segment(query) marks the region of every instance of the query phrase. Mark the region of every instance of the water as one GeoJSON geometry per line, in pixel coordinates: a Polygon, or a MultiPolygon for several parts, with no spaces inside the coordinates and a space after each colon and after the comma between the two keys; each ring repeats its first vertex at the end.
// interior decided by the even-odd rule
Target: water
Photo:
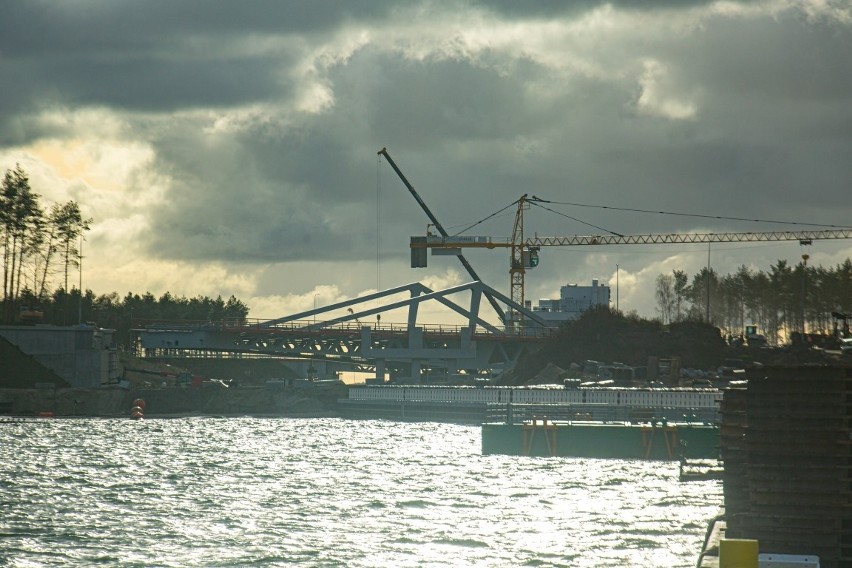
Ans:
{"type": "Polygon", "coordinates": [[[184,418],[164,420],[52,419],[1,423],[0,433],[0,565],[18,567],[59,566],[300,566],[411,567],[445,566],[694,567],[708,519],[715,515],[722,500],[719,481],[678,483],[676,464],[652,462],[480,456],[480,428],[448,424],[320,419],[184,418]]]}

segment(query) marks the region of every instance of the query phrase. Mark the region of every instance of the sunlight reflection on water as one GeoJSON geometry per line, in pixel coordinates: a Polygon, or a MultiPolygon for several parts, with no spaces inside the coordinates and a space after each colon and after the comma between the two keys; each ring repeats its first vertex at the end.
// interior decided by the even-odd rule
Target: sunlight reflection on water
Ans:
{"type": "Polygon", "coordinates": [[[480,456],[480,428],[448,424],[322,419],[185,418],[145,421],[90,419],[33,420],[0,424],[3,511],[0,563],[13,566],[104,565],[143,566],[271,566],[294,564],[309,566],[571,566],[693,567],[708,522],[721,504],[721,486],[717,481],[678,483],[676,463],[497,456],[480,456]]]}

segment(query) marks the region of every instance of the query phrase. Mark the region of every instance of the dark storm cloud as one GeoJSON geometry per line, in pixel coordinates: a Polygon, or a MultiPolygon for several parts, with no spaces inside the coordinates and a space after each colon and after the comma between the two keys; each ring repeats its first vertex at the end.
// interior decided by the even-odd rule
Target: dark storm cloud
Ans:
{"type": "MultiPolygon", "coordinates": [[[[800,14],[787,12],[774,18],[740,21],[724,18],[712,19],[704,32],[690,36],[689,41],[680,42],[677,59],[683,63],[680,69],[686,81],[718,86],[718,95],[749,102],[758,101],[774,104],[785,101],[789,104],[807,101],[820,104],[833,101],[847,101],[852,90],[852,35],[847,24],[824,19],[805,20],[800,14]]],[[[791,113],[786,120],[796,122],[798,117],[791,113]]]]}
{"type": "Polygon", "coordinates": [[[238,133],[212,144],[208,142],[202,155],[196,150],[203,142],[192,130],[169,131],[156,141],[161,169],[171,173],[173,183],[167,200],[151,212],[152,237],[147,246],[152,255],[171,259],[192,260],[222,260],[240,263],[310,260],[343,260],[365,255],[375,237],[374,213],[370,207],[352,207],[346,201],[363,200],[363,180],[355,187],[342,187],[339,181],[329,190],[322,170],[338,170],[351,174],[352,170],[341,165],[341,153],[334,148],[334,139],[325,147],[322,133],[306,144],[302,132],[299,145],[287,138],[253,131],[242,135],[238,133]],[[315,164],[317,180],[301,181],[287,167],[303,160],[315,164]]]}
{"type": "Polygon", "coordinates": [[[290,94],[291,86],[281,82],[273,73],[281,61],[267,58],[217,59],[202,61],[159,61],[141,58],[136,60],[112,61],[73,60],[45,64],[32,68],[30,79],[49,100],[71,106],[98,106],[141,111],[166,111],[196,108],[211,108],[244,104],[275,98],[286,98],[290,94]]]}
{"type": "Polygon", "coordinates": [[[269,36],[305,35],[326,32],[343,22],[361,18],[374,19],[383,7],[375,2],[347,2],[345,6],[324,2],[209,2],[198,0],[175,2],[142,2],[74,0],[65,2],[4,2],[0,24],[0,72],[5,84],[0,100],[7,122],[11,113],[31,112],[46,105],[97,105],[146,111],[244,104],[276,97],[285,98],[291,89],[286,73],[295,55],[292,51],[247,55],[236,44],[269,36]]]}
{"type": "Polygon", "coordinates": [[[556,18],[574,15],[605,6],[610,6],[620,9],[632,9],[646,11],[653,11],[666,8],[675,9],[686,9],[711,4],[714,0],[611,0],[607,1],[595,0],[576,0],[569,2],[554,0],[531,2],[518,2],[510,0],[478,0],[473,3],[486,10],[511,18],[556,18]]]}
{"type": "Polygon", "coordinates": [[[663,152],[667,137],[653,136],[653,144],[634,153],[637,168],[665,173],[664,182],[654,194],[662,202],[664,191],[682,207],[686,207],[688,195],[702,211],[736,212],[753,202],[749,210],[755,217],[807,220],[849,224],[845,207],[849,162],[843,156],[852,152],[852,139],[848,134],[852,125],[852,108],[847,101],[852,88],[852,38],[848,26],[821,20],[807,21],[793,10],[775,17],[741,21],[722,19],[706,22],[703,32],[676,44],[677,49],[664,55],[684,85],[697,85],[702,92],[698,120],[681,128],[669,129],[668,136],[680,132],[677,147],[663,152]]]}
{"type": "MultiPolygon", "coordinates": [[[[470,201],[494,191],[508,202],[516,198],[517,186],[504,178],[494,162],[473,165],[446,159],[444,144],[511,138],[521,130],[539,128],[546,117],[535,118],[536,111],[518,112],[525,105],[515,77],[503,77],[496,71],[459,60],[400,61],[383,52],[368,49],[328,73],[339,99],[330,110],[275,131],[263,125],[245,132],[228,134],[229,142],[224,147],[207,147],[203,174],[189,156],[202,142],[188,139],[158,141],[158,153],[192,181],[173,193],[178,197],[153,216],[157,238],[151,252],[188,258],[230,257],[245,260],[286,261],[316,258],[347,260],[368,258],[375,253],[376,223],[376,151],[385,144],[414,183],[422,185],[423,196],[452,223],[482,213],[470,201]],[[224,228],[238,219],[250,219],[237,236],[224,228]],[[363,69],[381,70],[365,81],[363,69]]],[[[425,216],[390,169],[384,165],[381,222],[397,256],[407,255],[407,237],[425,230],[425,216]]],[[[528,77],[533,72],[525,69],[517,74],[528,77]]]]}
{"type": "MultiPolygon", "coordinates": [[[[550,200],[742,217],[847,222],[852,78],[849,24],[805,17],[797,8],[765,15],[715,15],[669,27],[673,3],[616,2],[616,23],[557,35],[510,41],[499,36],[500,26],[545,17],[569,27],[578,8],[553,4],[481,3],[478,11],[499,15],[479,32],[483,44],[462,42],[461,7],[429,3],[422,21],[370,4],[266,3],[166,3],[72,2],[57,4],[14,4],[0,27],[0,75],[16,78],[0,94],[3,122],[42,96],[72,109],[94,104],[114,110],[156,154],[155,169],[170,181],[165,201],[150,212],[150,254],[171,259],[274,263],[307,260],[365,260],[374,256],[378,231],[386,254],[405,259],[409,235],[423,233],[427,219],[390,169],[384,166],[378,188],[375,152],[384,145],[444,225],[461,229],[528,193],[550,200]],[[356,20],[366,39],[351,51],[338,45],[356,20]],[[245,47],[258,37],[274,40],[275,48],[255,50],[245,47]],[[324,49],[339,58],[319,61],[300,58],[324,49]],[[214,127],[215,118],[180,111],[205,110],[232,126],[214,127]],[[633,25],[623,7],[641,11],[643,19],[633,25]],[[256,103],[256,116],[241,116],[241,106],[256,103]],[[306,112],[297,106],[307,98],[317,105],[306,112]],[[44,38],[24,37],[19,25],[44,38]],[[653,19],[661,5],[667,13],[653,19]]],[[[623,214],[554,205],[564,216],[531,209],[528,233],[563,234],[600,232],[569,217],[624,233],[681,231],[707,227],[705,221],[623,214]]],[[[468,233],[509,237],[513,210],[468,233]]],[[[504,261],[492,261],[495,278],[505,278],[504,261]]],[[[579,11],[599,5],[588,1],[579,11]]]]}
{"type": "Polygon", "coordinates": [[[372,110],[375,128],[381,129],[383,135],[395,139],[415,138],[419,147],[433,146],[447,140],[456,142],[498,139],[510,137],[540,128],[544,118],[525,100],[523,86],[526,80],[542,73],[532,61],[521,61],[508,76],[497,68],[459,59],[395,63],[382,56],[381,67],[386,70],[383,77],[384,89],[375,88],[372,110]]]}
{"type": "MultiPolygon", "coordinates": [[[[696,117],[684,121],[644,114],[636,101],[643,91],[637,82],[576,75],[565,77],[517,53],[496,64],[486,54],[476,60],[431,57],[414,61],[367,48],[326,73],[335,97],[334,106],[275,135],[250,130],[233,139],[229,152],[241,159],[230,162],[213,157],[218,166],[197,185],[216,196],[210,200],[188,200],[196,192],[190,187],[173,209],[158,215],[158,250],[168,249],[161,241],[194,244],[174,248],[173,255],[231,256],[279,262],[321,256],[338,260],[370,257],[374,252],[375,224],[374,151],[385,145],[444,225],[453,226],[475,222],[527,192],[552,200],[752,218],[846,223],[845,186],[849,170],[844,156],[852,152],[848,137],[824,134],[836,120],[848,121],[849,111],[835,106],[845,81],[822,69],[806,89],[797,90],[797,75],[808,70],[796,53],[816,49],[819,30],[785,19],[744,23],[713,21],[698,36],[648,42],[642,55],[665,63],[675,98],[699,92],[696,117]],[[251,232],[221,240],[179,220],[188,216],[224,228],[230,217],[250,219],[251,232]],[[750,35],[766,41],[737,56],[736,39],[750,35]],[[565,83],[540,100],[530,95],[530,85],[551,85],[565,83]],[[791,64],[763,63],[772,51],[791,64]],[[753,84],[746,81],[749,69],[760,78],[753,84]],[[519,149],[524,139],[532,140],[532,150],[519,149]]],[[[567,216],[532,210],[528,229],[541,234],[601,233],[589,224],[623,233],[683,231],[707,227],[709,220],[626,214],[553,206],[567,216]]],[[[404,257],[408,235],[422,233],[427,220],[392,172],[385,167],[381,208],[386,248],[404,257]]],[[[473,234],[509,236],[512,217],[504,216],[476,229],[473,234]]],[[[779,228],[718,222],[709,229],[769,230],[779,228]]],[[[844,65],[839,56],[826,54],[825,67],[844,65]]],[[[840,48],[845,36],[840,34],[820,49],[840,48]]]]}
{"type": "Polygon", "coordinates": [[[354,0],[342,3],[331,0],[247,0],[239,2],[211,2],[207,0],[150,0],[143,2],[131,0],[68,0],[61,2],[38,0],[14,0],[3,3],[3,17],[0,21],[0,51],[7,56],[26,56],[55,55],[63,52],[112,53],[123,54],[156,49],[194,38],[215,37],[223,41],[247,34],[311,34],[332,30],[342,22],[361,19],[374,21],[387,9],[383,3],[366,0],[354,0]]]}

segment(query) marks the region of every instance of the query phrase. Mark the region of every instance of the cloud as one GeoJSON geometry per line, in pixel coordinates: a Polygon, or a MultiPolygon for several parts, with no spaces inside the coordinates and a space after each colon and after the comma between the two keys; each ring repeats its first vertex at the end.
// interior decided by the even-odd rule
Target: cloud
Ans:
{"type": "MultiPolygon", "coordinates": [[[[475,224],[468,234],[509,237],[514,208],[476,225],[526,192],[555,202],[550,211],[534,208],[526,212],[526,233],[565,235],[610,230],[617,233],[778,229],[778,225],[641,214],[566,205],[580,203],[737,217],[847,225],[852,75],[849,68],[850,10],[844,3],[781,1],[540,4],[427,2],[408,5],[328,2],[227,4],[77,0],[58,4],[11,2],[0,25],[0,74],[7,79],[0,95],[0,167],[20,162],[33,176],[35,189],[52,200],[77,199],[95,222],[90,236],[92,274],[103,275],[104,286],[186,288],[185,272],[199,273],[198,288],[244,293],[262,306],[295,306],[325,285],[348,297],[376,287],[377,260],[386,286],[414,280],[465,281],[452,259],[433,258],[427,271],[408,270],[408,236],[423,233],[428,220],[388,165],[377,163],[376,150],[385,146],[437,217],[452,233],[475,224]],[[129,259],[110,275],[109,265],[119,250],[129,259]],[[133,264],[158,276],[131,277],[133,264]]],[[[608,278],[617,262],[636,279],[636,297],[629,277],[620,297],[653,314],[646,290],[671,257],[700,268],[700,251],[680,257],[665,250],[632,253],[622,249],[603,251],[542,251],[542,265],[528,276],[528,297],[550,297],[562,284],[608,278]]],[[[508,293],[506,251],[483,251],[469,256],[486,282],[508,293]]],[[[777,249],[796,259],[796,247],[725,254],[719,262],[770,264],[777,249]]],[[[841,257],[849,246],[826,247],[825,258],[841,257]]]]}
{"type": "Polygon", "coordinates": [[[650,116],[656,116],[676,120],[694,119],[697,111],[695,103],[684,100],[678,100],[678,98],[667,93],[666,79],[668,74],[666,68],[658,62],[653,60],[647,60],[643,66],[645,71],[640,80],[641,91],[635,104],[639,113],[650,116]]]}

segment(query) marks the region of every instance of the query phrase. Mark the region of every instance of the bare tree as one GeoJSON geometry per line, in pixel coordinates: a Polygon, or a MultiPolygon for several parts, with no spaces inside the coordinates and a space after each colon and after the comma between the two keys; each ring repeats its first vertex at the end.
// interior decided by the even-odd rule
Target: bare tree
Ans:
{"type": "Polygon", "coordinates": [[[674,288],[674,277],[671,275],[660,274],[656,279],[656,297],[658,309],[663,324],[667,324],[672,322],[672,317],[676,303],[674,288]]]}
{"type": "Polygon", "coordinates": [[[686,312],[685,304],[687,301],[689,282],[688,284],[688,275],[683,270],[673,270],[672,276],[674,281],[673,288],[675,299],[674,313],[675,321],[681,321],[685,318],[686,312]]]}

